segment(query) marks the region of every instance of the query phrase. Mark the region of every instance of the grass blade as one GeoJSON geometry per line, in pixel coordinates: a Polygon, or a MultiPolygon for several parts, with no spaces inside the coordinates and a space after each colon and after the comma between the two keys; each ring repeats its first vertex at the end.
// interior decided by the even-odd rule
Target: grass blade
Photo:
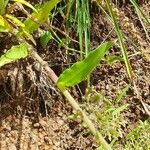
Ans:
{"type": "Polygon", "coordinates": [[[150,40],[149,34],[148,33],[145,27],[144,23],[142,19],[144,19],[146,23],[150,26],[150,22],[146,16],[143,12],[135,1],[136,0],[130,0],[130,1],[135,8],[135,10],[137,14],[143,28],[145,32],[147,38],[150,40]]]}
{"type": "Polygon", "coordinates": [[[115,27],[116,34],[117,34],[120,45],[120,46],[122,53],[125,63],[127,70],[128,75],[130,79],[131,80],[132,80],[134,76],[131,65],[130,64],[127,53],[126,48],[124,42],[123,34],[122,33],[120,29],[115,16],[113,12],[110,0],[105,0],[111,16],[113,22],[115,27]]]}

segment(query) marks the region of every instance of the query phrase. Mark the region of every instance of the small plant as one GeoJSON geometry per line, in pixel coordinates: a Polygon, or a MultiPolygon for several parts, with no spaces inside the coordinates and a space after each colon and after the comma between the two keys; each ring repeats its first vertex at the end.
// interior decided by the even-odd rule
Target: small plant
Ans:
{"type": "Polygon", "coordinates": [[[148,120],[144,121],[145,122],[140,121],[137,126],[138,127],[134,127],[134,129],[130,130],[130,131],[127,136],[126,138],[125,145],[125,150],[130,150],[132,149],[137,150],[141,149],[139,150],[149,150],[150,148],[150,121],[148,120]]]}
{"type": "Polygon", "coordinates": [[[60,76],[58,80],[57,84],[60,89],[65,89],[63,88],[68,87],[76,85],[87,78],[87,77],[91,72],[98,64],[100,59],[102,59],[103,58],[105,54],[109,49],[112,45],[112,42],[106,42],[99,46],[98,48],[91,52],[89,54],[85,59],[76,63],[70,68],[64,71],[60,76]]]}

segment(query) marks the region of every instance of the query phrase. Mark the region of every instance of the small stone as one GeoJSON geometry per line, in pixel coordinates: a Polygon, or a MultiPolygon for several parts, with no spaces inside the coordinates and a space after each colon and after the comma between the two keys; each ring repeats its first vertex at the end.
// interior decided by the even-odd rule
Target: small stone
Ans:
{"type": "Polygon", "coordinates": [[[11,131],[11,127],[9,126],[5,126],[3,129],[6,131],[11,131]]]}
{"type": "Polygon", "coordinates": [[[46,121],[40,120],[39,124],[42,126],[46,126],[47,125],[46,121]]]}
{"type": "Polygon", "coordinates": [[[33,126],[36,128],[37,128],[41,125],[39,123],[35,123],[33,126]]]}

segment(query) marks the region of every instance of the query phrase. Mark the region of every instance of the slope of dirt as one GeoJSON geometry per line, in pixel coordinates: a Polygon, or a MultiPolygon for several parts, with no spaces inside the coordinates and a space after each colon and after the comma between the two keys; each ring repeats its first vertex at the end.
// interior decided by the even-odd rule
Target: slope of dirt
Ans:
{"type": "MultiPolygon", "coordinates": [[[[72,110],[55,86],[47,77],[45,73],[36,70],[34,65],[36,64],[30,57],[29,59],[20,61],[3,67],[0,71],[0,149],[3,150],[92,150],[97,148],[97,145],[93,138],[80,124],[80,122],[71,120],[68,116],[72,114],[72,110]]],[[[139,33],[137,39],[132,39],[132,34],[130,30],[126,30],[122,25],[122,29],[127,37],[134,41],[134,40],[139,43],[139,47],[144,47],[144,50],[135,51],[131,43],[127,43],[131,64],[136,75],[136,82],[141,97],[146,104],[150,104],[150,68],[149,53],[147,50],[150,46],[148,41],[144,42],[140,39],[144,39],[145,35],[138,21],[136,16],[133,12],[131,6],[125,3],[116,7],[126,15],[131,23],[133,24],[139,33]],[[142,55],[137,53],[142,51],[142,55]]],[[[91,81],[97,91],[103,93],[110,101],[114,100],[118,91],[126,86],[129,82],[125,68],[124,62],[119,62],[109,65],[104,63],[105,64],[97,68],[92,74],[91,81]]],[[[95,3],[93,3],[91,9],[91,47],[94,48],[100,44],[103,40],[114,39],[116,38],[114,31],[110,32],[113,28],[107,18],[105,18],[99,10],[95,3]]],[[[51,41],[45,49],[42,49],[38,44],[37,51],[44,60],[48,62],[58,76],[68,65],[68,61],[65,55],[67,53],[65,49],[57,46],[56,42],[51,41]]],[[[134,127],[139,120],[145,120],[149,117],[145,112],[140,102],[137,98],[132,87],[130,88],[125,98],[121,103],[129,103],[130,107],[124,112],[125,116],[129,120],[124,131],[126,135],[130,126],[134,127]]],[[[72,90],[72,93],[77,100],[81,101],[81,92],[85,90],[84,84],[80,86],[81,91],[78,88],[72,90]]],[[[112,49],[108,55],[120,55],[121,53],[117,46],[112,49]]],[[[6,48],[10,48],[8,41],[5,44],[4,40],[0,39],[1,51],[6,48]]],[[[147,3],[142,6],[146,13],[149,14],[149,8],[150,4],[147,3]]],[[[77,61],[77,57],[70,55],[70,62],[74,62],[77,61]]],[[[62,17],[57,27],[61,27],[62,17]]],[[[9,40],[10,41],[14,42],[14,38],[9,40]]]]}

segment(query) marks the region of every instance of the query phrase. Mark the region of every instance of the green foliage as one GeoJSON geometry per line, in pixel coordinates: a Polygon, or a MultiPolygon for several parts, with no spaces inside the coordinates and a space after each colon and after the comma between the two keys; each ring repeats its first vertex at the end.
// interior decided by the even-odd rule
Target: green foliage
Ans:
{"type": "Polygon", "coordinates": [[[12,20],[15,25],[16,23],[16,25],[21,27],[25,27],[24,23],[23,23],[18,19],[12,15],[6,14],[5,16],[11,20],[12,20]]]}
{"type": "Polygon", "coordinates": [[[121,56],[117,56],[113,55],[115,56],[107,56],[106,59],[106,63],[108,64],[112,64],[117,62],[124,61],[124,60],[121,56]]]}
{"type": "Polygon", "coordinates": [[[127,92],[130,86],[131,85],[127,85],[126,87],[119,91],[116,97],[116,102],[118,102],[122,99],[124,99],[122,98],[126,96],[126,92],[127,92]]]}
{"type": "Polygon", "coordinates": [[[145,21],[149,27],[150,26],[150,22],[146,15],[144,13],[136,2],[135,0],[130,0],[130,1],[134,7],[139,19],[144,30],[147,38],[150,40],[149,34],[147,30],[146,31],[145,23],[144,25],[145,21]],[[144,22],[143,21],[144,19],[144,22]]]}
{"type": "Polygon", "coordinates": [[[52,32],[47,31],[45,31],[40,38],[40,42],[42,46],[43,47],[44,47],[48,44],[49,40],[53,39],[53,37],[51,33],[52,32]]]}
{"type": "MultiPolygon", "coordinates": [[[[77,33],[79,37],[69,37],[71,32],[72,28],[68,29],[68,25],[63,32],[69,36],[61,37],[55,30],[57,29],[50,29],[50,31],[44,31],[43,35],[40,38],[40,44],[44,47],[48,44],[49,40],[54,39],[58,43],[60,47],[62,46],[74,52],[78,51],[77,52],[81,54],[81,58],[82,60],[76,63],[71,67],[63,72],[60,76],[58,80],[57,85],[62,91],[66,88],[76,85],[87,78],[94,68],[98,65],[100,61],[108,50],[112,45],[112,42],[107,42],[101,45],[97,48],[89,53],[90,45],[90,23],[89,0],[72,0],[68,1],[64,1],[63,0],[62,7],[55,9],[52,15],[53,16],[60,13],[63,19],[63,17],[72,24],[77,26],[73,26],[74,29],[77,29],[77,33]],[[79,38],[79,43],[80,51],[69,48],[71,38],[79,38]],[[75,11],[75,17],[70,15],[72,11],[75,11]],[[66,17],[64,11],[65,9],[67,12],[66,17]],[[63,5],[67,2],[65,6],[63,5]],[[66,5],[68,7],[66,10],[66,5]]],[[[91,90],[85,94],[84,99],[82,106],[93,120],[98,128],[102,133],[111,143],[110,145],[114,147],[115,145],[119,143],[119,139],[121,139],[124,147],[127,150],[137,150],[141,149],[145,150],[150,149],[150,124],[148,120],[144,122],[140,122],[140,125],[129,132],[129,134],[125,137],[126,134],[122,128],[126,128],[126,124],[129,124],[126,119],[123,112],[128,108],[129,104],[120,105],[121,100],[126,96],[126,93],[131,85],[127,85],[127,86],[119,91],[115,99],[116,100],[108,100],[104,95],[99,92],[93,91],[91,90]]],[[[50,18],[52,19],[50,13],[52,10],[61,0],[46,0],[44,4],[35,7],[28,2],[24,0],[12,0],[15,2],[20,3],[32,9],[33,13],[28,13],[28,17],[23,19],[26,21],[21,21],[13,14],[7,14],[6,7],[9,0],[0,0],[0,32],[9,32],[5,34],[13,33],[13,36],[17,36],[18,39],[21,38],[24,40],[29,40],[36,45],[33,32],[39,29],[40,25],[44,25],[45,22],[50,18]],[[14,30],[15,28],[15,32],[11,32],[14,30]]],[[[120,45],[123,57],[121,56],[107,56],[105,60],[107,64],[111,65],[116,62],[124,61],[130,78],[134,77],[133,76],[132,68],[131,68],[126,49],[124,37],[115,15],[113,11],[111,0],[104,0],[106,3],[110,13],[110,16],[105,12],[111,21],[114,26],[120,45]]],[[[19,59],[24,58],[28,56],[28,46],[25,44],[21,44],[13,47],[0,57],[0,68],[4,65],[15,61],[19,59]]],[[[135,0],[130,0],[135,9],[141,23],[145,32],[148,39],[149,37],[148,33],[145,28],[145,23],[150,26],[150,22],[143,12],[137,4],[135,0]]],[[[80,111],[76,114],[76,118],[80,117],[80,119],[83,119],[83,115],[80,111]]],[[[81,110],[77,108],[80,108],[77,103],[72,102],[72,106],[75,105],[75,110],[81,110]]],[[[104,149],[102,145],[98,148],[100,150],[104,149]]],[[[64,28],[66,22],[63,22],[64,28]]]]}
{"type": "Polygon", "coordinates": [[[24,0],[14,0],[14,1],[22,4],[25,5],[30,8],[36,12],[38,11],[28,2],[24,0]]]}
{"type": "Polygon", "coordinates": [[[112,116],[114,117],[121,113],[123,111],[128,108],[129,104],[125,104],[117,108],[115,108],[111,110],[112,112],[112,116]]]}
{"type": "Polygon", "coordinates": [[[93,89],[84,99],[89,99],[88,101],[84,101],[83,105],[82,103],[82,108],[84,108],[89,114],[90,118],[94,120],[95,122],[95,123],[101,132],[103,136],[108,138],[111,143],[111,146],[115,146],[115,140],[116,142],[119,138],[123,138],[124,134],[124,132],[121,127],[125,127],[128,122],[128,121],[125,117],[123,112],[128,108],[129,104],[127,104],[119,105],[118,102],[114,103],[114,101],[109,99],[102,94],[101,92],[97,92],[97,91],[93,89]]]}
{"type": "Polygon", "coordinates": [[[77,4],[77,31],[79,35],[79,40],[81,55],[81,59],[83,59],[83,51],[84,53],[83,49],[85,49],[85,53],[87,57],[88,53],[88,52],[90,48],[90,20],[89,5],[89,0],[81,0],[76,2],[77,4]]]}
{"type": "MultiPolygon", "coordinates": [[[[51,0],[46,2],[37,10],[28,2],[24,0],[14,0],[14,1],[22,4],[25,5],[35,11],[31,14],[31,17],[30,19],[30,17],[26,19],[24,23],[14,16],[9,14],[5,14],[5,17],[4,17],[0,15],[0,32],[9,32],[17,35],[18,38],[23,38],[25,37],[30,40],[36,45],[36,43],[32,35],[30,34],[34,31],[37,30],[39,26],[47,20],[49,16],[49,12],[53,9],[60,0],[51,0]],[[20,27],[20,31],[13,26],[12,26],[10,22],[7,21],[7,19],[11,20],[17,27],[20,27]],[[23,33],[24,37],[19,35],[22,35],[23,33]],[[36,20],[37,22],[33,21],[36,20]],[[32,18],[34,19],[32,20],[31,18],[32,18]],[[16,33],[19,32],[19,34],[16,33]],[[14,31],[16,32],[11,32],[14,31]]],[[[6,64],[21,58],[23,58],[27,56],[27,45],[23,44],[20,44],[20,45],[12,47],[7,53],[2,56],[1,57],[1,61],[0,66],[2,66],[6,64]]],[[[8,2],[9,1],[6,1],[0,0],[0,12],[3,16],[5,7],[8,2]]],[[[48,40],[51,38],[49,33],[47,36],[43,37],[42,42],[43,46],[47,44],[48,40]]]]}
{"type": "Polygon", "coordinates": [[[141,120],[138,125],[138,126],[134,128],[134,129],[130,131],[126,137],[125,144],[125,150],[149,150],[150,148],[150,120],[147,120],[143,122],[141,120]]]}
{"type": "Polygon", "coordinates": [[[13,62],[19,59],[24,58],[28,56],[28,48],[26,44],[19,44],[21,45],[14,46],[3,55],[0,57],[0,67],[1,67],[6,64],[13,62]]]}
{"type": "Polygon", "coordinates": [[[58,80],[57,84],[59,88],[63,88],[76,85],[87,78],[87,77],[96,66],[99,62],[104,56],[107,51],[111,48],[112,44],[112,42],[106,42],[101,45],[93,51],[89,53],[89,55],[83,60],[76,63],[70,68],[64,71],[60,76],[58,80]]]}
{"type": "MultiPolygon", "coordinates": [[[[31,14],[32,18],[36,20],[38,22],[36,22],[30,18],[27,18],[24,23],[25,24],[25,28],[22,28],[29,33],[31,33],[36,30],[37,30],[40,25],[46,21],[47,21],[47,20],[49,16],[50,11],[61,1],[59,0],[51,0],[46,2],[36,11],[38,12],[34,12],[31,14]]],[[[20,32],[22,33],[21,30],[20,32]]]]}
{"type": "Polygon", "coordinates": [[[130,0],[130,1],[133,5],[135,8],[137,13],[141,15],[139,16],[142,16],[148,25],[150,26],[150,21],[149,20],[143,12],[138,5],[135,0],[130,0]]]}
{"type": "Polygon", "coordinates": [[[124,126],[127,122],[127,120],[125,120],[124,115],[122,113],[126,108],[127,110],[128,104],[123,105],[121,106],[115,105],[107,100],[108,99],[104,99],[104,101],[99,103],[101,104],[98,109],[98,107],[93,108],[93,115],[94,113],[99,127],[103,135],[108,137],[111,142],[114,139],[122,138],[123,136],[123,131],[121,127],[124,126]],[[106,128],[103,128],[104,127],[106,128]]]}
{"type": "Polygon", "coordinates": [[[0,32],[7,32],[11,31],[12,27],[11,26],[8,22],[4,17],[0,15],[0,32]]]}

